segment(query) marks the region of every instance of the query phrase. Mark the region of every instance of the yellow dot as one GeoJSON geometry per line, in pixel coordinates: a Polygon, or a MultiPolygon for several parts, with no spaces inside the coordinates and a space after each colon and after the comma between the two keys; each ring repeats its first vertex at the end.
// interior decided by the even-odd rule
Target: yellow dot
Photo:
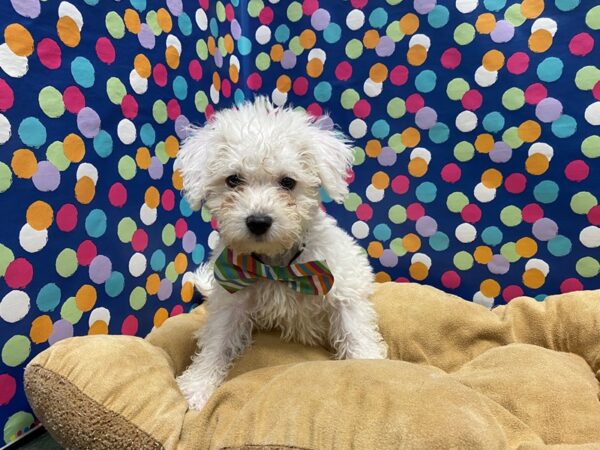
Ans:
{"type": "Polygon", "coordinates": [[[392,281],[391,278],[391,277],[388,273],[384,272],[379,272],[375,274],[375,282],[380,283],[384,283],[392,281]]]}
{"type": "Polygon", "coordinates": [[[410,275],[414,280],[421,281],[428,277],[428,269],[426,265],[421,262],[417,262],[410,265],[409,270],[410,275]]]}
{"type": "Polygon", "coordinates": [[[66,157],[69,161],[77,163],[81,161],[85,154],[85,144],[82,138],[76,134],[72,133],[66,136],[63,143],[64,153],[66,157]]]}
{"type": "Polygon", "coordinates": [[[378,157],[382,150],[382,146],[379,140],[373,139],[368,141],[365,147],[365,152],[368,156],[373,158],[378,157]]]}
{"type": "Polygon", "coordinates": [[[526,258],[530,258],[536,254],[538,249],[537,243],[533,239],[528,237],[525,237],[518,240],[515,247],[516,253],[522,257],[526,258]]]}
{"type": "Polygon", "coordinates": [[[188,265],[188,261],[186,255],[182,253],[179,253],[175,258],[174,263],[175,271],[179,274],[183,274],[186,270],[188,265]]]}
{"type": "Polygon", "coordinates": [[[31,326],[29,335],[33,343],[39,344],[43,343],[47,341],[51,335],[53,330],[53,323],[51,319],[48,315],[42,315],[33,320],[31,326]]]}
{"type": "Polygon", "coordinates": [[[492,135],[487,133],[483,133],[478,135],[475,141],[475,147],[479,153],[489,153],[493,149],[494,145],[494,139],[492,135]]]}
{"type": "Polygon", "coordinates": [[[401,138],[402,144],[406,147],[416,147],[419,143],[421,138],[420,133],[417,129],[413,127],[409,127],[404,130],[401,134],[401,138]]]}
{"type": "Polygon", "coordinates": [[[27,57],[33,53],[34,43],[32,36],[27,29],[20,24],[14,23],[7,26],[4,31],[5,42],[12,52],[19,56],[27,57]]]}
{"type": "Polygon", "coordinates": [[[140,147],[137,151],[135,157],[136,163],[140,169],[144,169],[144,170],[149,168],[151,163],[151,156],[148,148],[144,147],[140,147]]]}
{"type": "Polygon", "coordinates": [[[481,175],[481,181],[484,186],[488,188],[495,189],[500,187],[502,183],[503,179],[502,173],[496,169],[488,169],[481,175]]]}
{"type": "Polygon", "coordinates": [[[154,273],[147,277],[146,283],[146,287],[145,287],[148,294],[153,295],[157,294],[159,290],[160,286],[160,278],[158,274],[154,273]]]}
{"type": "Polygon", "coordinates": [[[95,288],[91,285],[86,284],[80,287],[77,292],[75,296],[75,302],[77,307],[80,311],[85,312],[89,311],[95,306],[97,298],[97,293],[95,288]]]}
{"type": "Polygon", "coordinates": [[[108,334],[108,324],[102,320],[96,320],[90,327],[88,333],[88,335],[104,335],[108,334]]]}
{"type": "Polygon", "coordinates": [[[88,204],[92,201],[95,196],[95,186],[93,181],[90,177],[84,176],[78,180],[75,185],[75,196],[78,202],[82,204],[88,204]]]}
{"type": "Polygon", "coordinates": [[[160,307],[155,313],[153,321],[155,327],[157,328],[159,327],[168,319],[169,315],[168,311],[164,308],[160,307]]]}
{"type": "Polygon", "coordinates": [[[369,73],[369,78],[375,82],[378,83],[384,82],[387,78],[388,74],[388,69],[384,64],[380,63],[376,63],[370,68],[369,73]]]}
{"type": "Polygon", "coordinates": [[[142,54],[138,54],[134,59],[134,68],[139,76],[146,79],[150,77],[151,73],[151,65],[149,60],[146,56],[142,54]]]}
{"type": "Polygon", "coordinates": [[[489,34],[495,29],[496,25],[496,20],[494,15],[490,13],[484,13],[479,16],[476,21],[475,26],[476,30],[481,34],[489,34]]]}
{"type": "Polygon", "coordinates": [[[194,292],[194,287],[192,283],[188,281],[182,285],[182,286],[180,294],[183,302],[188,303],[192,300],[194,292]]]}
{"type": "Polygon", "coordinates": [[[419,17],[412,13],[408,13],[401,18],[399,22],[400,31],[407,35],[412,35],[418,30],[419,26],[419,17]]]}
{"type": "Polygon", "coordinates": [[[522,123],[518,128],[518,136],[525,142],[531,143],[536,141],[541,135],[541,126],[536,121],[532,120],[527,120],[522,123]]]}
{"type": "Polygon", "coordinates": [[[374,49],[378,45],[380,38],[379,33],[375,30],[369,30],[364,34],[363,39],[363,43],[366,49],[374,49]]]}
{"type": "Polygon", "coordinates": [[[544,173],[548,170],[549,166],[549,161],[546,156],[540,153],[536,153],[529,156],[526,161],[525,165],[527,172],[533,175],[540,175],[544,173]]]}
{"type": "Polygon", "coordinates": [[[164,8],[160,8],[157,12],[157,21],[159,25],[163,32],[168,33],[171,31],[173,23],[172,24],[172,19],[168,11],[164,8]]]}
{"type": "Polygon", "coordinates": [[[124,22],[126,27],[128,31],[134,34],[138,34],[141,29],[141,22],[138,12],[133,9],[129,8],[125,10],[124,17],[124,22]]]}
{"type": "Polygon", "coordinates": [[[410,47],[407,53],[407,59],[409,63],[414,66],[420,66],[426,61],[427,57],[427,51],[425,47],[419,44],[417,44],[411,47],[410,47]]]}
{"type": "Polygon", "coordinates": [[[493,298],[497,297],[500,293],[501,287],[497,281],[491,279],[487,279],[482,281],[480,285],[480,290],[483,295],[489,298],[493,298]]]}
{"type": "Polygon", "coordinates": [[[65,45],[72,48],[77,46],[80,41],[80,32],[76,23],[72,18],[67,16],[62,16],[64,17],[60,17],[57,23],[57,32],[60,39],[65,45]]]}
{"type": "Polygon", "coordinates": [[[552,46],[553,40],[552,34],[548,31],[544,29],[538,29],[529,36],[528,42],[528,46],[532,51],[537,53],[541,53],[546,51],[552,46]]]}
{"type": "Polygon", "coordinates": [[[305,29],[300,35],[299,40],[300,44],[303,48],[307,50],[313,48],[316,42],[316,35],[314,31],[310,29],[305,29]]]}
{"type": "Polygon", "coordinates": [[[379,242],[374,241],[369,243],[367,250],[369,255],[373,258],[377,258],[381,257],[384,251],[383,245],[379,242]]]}
{"type": "Polygon", "coordinates": [[[405,249],[409,252],[413,253],[419,250],[421,246],[421,242],[420,237],[413,233],[410,233],[403,237],[402,242],[404,249],[405,249]]]}
{"type": "Polygon", "coordinates": [[[153,209],[158,207],[160,200],[160,194],[156,187],[152,186],[150,186],[146,191],[144,197],[144,201],[145,203],[148,207],[153,209]]]}
{"type": "Polygon", "coordinates": [[[275,62],[279,62],[282,60],[284,52],[284,47],[280,44],[276,44],[271,47],[270,55],[271,59],[275,62]]]}
{"type": "Polygon", "coordinates": [[[53,221],[53,210],[51,206],[47,203],[39,200],[32,203],[28,208],[26,212],[26,219],[28,224],[34,229],[39,231],[47,229],[51,225],[53,221]]]}
{"type": "Polygon", "coordinates": [[[13,153],[13,156],[11,160],[11,167],[15,175],[19,178],[30,179],[37,171],[37,160],[34,153],[28,149],[19,149],[13,153]]]}
{"type": "Polygon", "coordinates": [[[410,160],[408,167],[409,174],[415,177],[422,177],[427,173],[428,169],[428,164],[423,158],[417,157],[410,160]]]}
{"type": "Polygon", "coordinates": [[[180,58],[179,51],[173,46],[168,46],[165,52],[165,58],[168,66],[173,69],[177,69],[179,66],[180,62],[180,58]]]}
{"type": "Polygon", "coordinates": [[[489,263],[492,259],[493,255],[492,250],[487,246],[478,246],[475,251],[474,253],[474,257],[476,261],[480,264],[485,264],[489,263]]]}
{"type": "Polygon", "coordinates": [[[503,53],[499,51],[494,49],[487,52],[484,56],[482,60],[482,64],[484,68],[490,71],[497,71],[501,69],[504,64],[505,58],[503,53]]]}
{"type": "Polygon", "coordinates": [[[286,75],[281,75],[277,80],[276,85],[277,89],[281,92],[288,93],[292,86],[292,82],[290,77],[286,75]]]}
{"type": "Polygon", "coordinates": [[[545,282],[545,277],[543,273],[539,270],[534,268],[535,269],[526,270],[523,274],[522,278],[523,282],[527,287],[535,289],[541,287],[545,282]]]}
{"type": "Polygon", "coordinates": [[[389,186],[390,180],[389,175],[386,173],[382,171],[378,171],[372,176],[371,181],[374,187],[381,190],[385,189],[389,186]]]}
{"type": "Polygon", "coordinates": [[[532,19],[537,17],[543,12],[544,8],[544,0],[524,0],[521,4],[521,11],[524,17],[528,19],[532,19]]]}
{"type": "Polygon", "coordinates": [[[313,78],[317,78],[318,77],[322,74],[324,66],[321,60],[316,58],[314,58],[308,62],[306,67],[306,71],[309,76],[313,78]]]}
{"type": "Polygon", "coordinates": [[[169,135],[165,140],[165,150],[167,154],[170,158],[175,158],[177,155],[179,148],[179,141],[175,136],[171,135],[169,135]]]}

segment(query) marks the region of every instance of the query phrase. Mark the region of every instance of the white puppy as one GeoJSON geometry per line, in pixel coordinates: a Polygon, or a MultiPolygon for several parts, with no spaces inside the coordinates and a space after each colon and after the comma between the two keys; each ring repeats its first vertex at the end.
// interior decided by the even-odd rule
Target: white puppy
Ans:
{"type": "Polygon", "coordinates": [[[184,195],[193,207],[198,208],[203,202],[218,221],[220,240],[208,264],[200,267],[194,277],[195,286],[206,296],[207,322],[198,333],[198,350],[188,368],[176,380],[191,409],[201,409],[215,389],[222,383],[233,361],[251,342],[253,329],[279,329],[283,339],[313,345],[324,345],[333,350],[337,359],[382,359],[386,357],[387,348],[378,330],[376,315],[369,300],[374,275],[364,252],[320,207],[320,186],[324,188],[334,201],[342,202],[348,192],[346,177],[352,161],[352,151],[342,135],[330,129],[328,118],[314,119],[303,111],[274,106],[263,97],[254,102],[218,112],[201,128],[193,129],[180,150],[178,165],[183,177],[184,195]],[[309,295],[298,292],[281,281],[262,279],[232,294],[213,276],[213,264],[225,248],[244,255],[252,255],[265,264],[279,267],[316,260],[325,261],[335,280],[327,295],[309,295]]]}

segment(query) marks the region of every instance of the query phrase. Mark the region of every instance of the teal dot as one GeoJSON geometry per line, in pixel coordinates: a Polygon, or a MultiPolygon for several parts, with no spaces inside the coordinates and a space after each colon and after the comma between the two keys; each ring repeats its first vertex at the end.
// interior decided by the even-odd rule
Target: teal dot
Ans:
{"type": "Polygon", "coordinates": [[[205,256],[205,252],[204,248],[202,244],[197,244],[192,252],[192,259],[195,264],[199,264],[203,261],[205,256]]]}
{"type": "Polygon", "coordinates": [[[430,128],[428,132],[430,140],[437,144],[445,143],[449,138],[450,130],[448,126],[442,122],[438,122],[431,128],[430,128]]]}
{"type": "Polygon", "coordinates": [[[244,56],[249,55],[252,49],[252,44],[251,40],[244,36],[241,36],[237,42],[237,48],[240,54],[244,56]]]}
{"type": "Polygon", "coordinates": [[[131,6],[140,12],[143,12],[146,8],[147,7],[146,0],[130,0],[130,2],[131,6]]]}
{"type": "Polygon", "coordinates": [[[105,283],[105,292],[109,297],[114,298],[121,294],[124,288],[125,283],[125,279],[122,273],[117,271],[113,271],[105,283]]]}
{"type": "Polygon", "coordinates": [[[388,14],[384,8],[379,7],[373,10],[369,16],[369,21],[370,25],[374,28],[381,28],[387,23],[388,19],[388,14]]]}
{"type": "Polygon", "coordinates": [[[563,113],[556,121],[552,122],[551,129],[554,135],[560,138],[567,138],[574,135],[577,129],[577,123],[575,119],[569,115],[563,113]]]}
{"type": "Polygon", "coordinates": [[[179,99],[179,100],[183,100],[187,98],[188,92],[188,86],[187,82],[185,78],[179,75],[173,81],[173,90],[175,97],[179,99]]]}
{"type": "Polygon", "coordinates": [[[323,32],[323,37],[326,42],[330,44],[335,43],[339,41],[341,37],[342,31],[341,27],[337,24],[332,22],[327,26],[323,32]]]}
{"type": "Polygon", "coordinates": [[[36,304],[38,308],[41,312],[47,312],[54,311],[59,304],[61,299],[61,290],[56,284],[52,283],[48,283],[40,289],[36,298],[36,304]]]}
{"type": "Polygon", "coordinates": [[[165,254],[162,250],[158,249],[158,250],[154,251],[151,257],[150,261],[150,265],[153,271],[157,272],[162,270],[164,267],[166,263],[166,258],[165,254]]]}
{"type": "Polygon", "coordinates": [[[560,10],[564,12],[567,12],[572,10],[579,6],[581,0],[555,0],[556,7],[560,10]]]}
{"type": "Polygon", "coordinates": [[[24,144],[31,147],[38,148],[46,142],[47,136],[47,132],[45,126],[40,121],[40,120],[34,117],[28,117],[21,121],[18,129],[18,133],[21,140],[24,144]]]}
{"type": "Polygon", "coordinates": [[[534,196],[537,201],[541,203],[547,204],[552,203],[558,198],[559,191],[559,187],[557,183],[548,179],[537,184],[534,189],[534,196]]]}
{"type": "Polygon", "coordinates": [[[326,102],[330,100],[332,92],[332,87],[330,83],[326,81],[321,81],[315,86],[314,91],[314,96],[317,101],[322,102],[326,102]]]}
{"type": "Polygon", "coordinates": [[[500,131],[504,128],[505,124],[505,120],[503,116],[500,112],[494,111],[487,114],[484,118],[482,123],[485,130],[490,133],[495,133],[500,131]]]}
{"type": "Polygon", "coordinates": [[[538,66],[536,71],[539,79],[546,82],[553,82],[558,80],[562,75],[564,65],[563,61],[559,58],[555,57],[548,57],[543,60],[538,66]]]}
{"type": "Polygon", "coordinates": [[[372,134],[375,138],[382,139],[388,136],[390,131],[390,127],[386,120],[381,119],[376,121],[372,124],[371,130],[372,134]]]}
{"type": "Polygon", "coordinates": [[[380,241],[386,241],[390,239],[391,235],[391,231],[390,227],[386,224],[378,224],[373,230],[373,234],[375,238],[376,239],[380,241]]]}
{"type": "Polygon", "coordinates": [[[435,184],[431,182],[422,182],[416,189],[416,196],[419,201],[425,203],[429,203],[435,200],[437,193],[437,188],[435,184]]]}
{"type": "Polygon", "coordinates": [[[214,17],[210,19],[209,24],[209,29],[213,37],[217,38],[219,34],[219,28],[217,20],[214,17]]]}
{"type": "Polygon", "coordinates": [[[188,14],[184,12],[183,12],[178,16],[177,23],[178,21],[178,26],[180,30],[184,36],[190,36],[192,32],[192,22],[188,14]]]}
{"type": "Polygon", "coordinates": [[[93,141],[93,145],[94,149],[99,156],[103,158],[106,158],[111,155],[113,148],[113,142],[112,138],[110,134],[104,130],[100,130],[98,134],[94,137],[93,141]]]}
{"type": "Polygon", "coordinates": [[[155,143],[156,135],[155,131],[151,123],[147,123],[143,125],[142,126],[140,130],[140,137],[142,141],[142,143],[146,146],[151,146],[155,143]]]}
{"type": "Polygon", "coordinates": [[[275,40],[279,43],[284,43],[288,41],[290,34],[290,30],[288,26],[284,24],[282,24],[277,27],[274,34],[275,38],[275,40]]]}
{"type": "Polygon", "coordinates": [[[484,229],[481,235],[483,240],[486,245],[494,246],[500,244],[503,239],[503,233],[497,226],[491,226],[484,229]]]}
{"type": "Polygon", "coordinates": [[[333,201],[327,192],[322,186],[319,190],[320,197],[323,203],[329,203],[333,201]]]}
{"type": "Polygon", "coordinates": [[[493,12],[497,12],[501,10],[505,7],[506,3],[506,0],[484,0],[484,5],[488,10],[493,12]]]}
{"type": "Polygon", "coordinates": [[[572,246],[570,239],[565,236],[561,235],[557,235],[556,237],[547,242],[547,246],[548,250],[553,256],[560,257],[568,255],[570,253],[572,246]]]}
{"type": "Polygon", "coordinates": [[[438,29],[444,27],[448,23],[450,12],[445,6],[437,4],[430,12],[427,17],[428,22],[432,28],[438,29]]]}
{"type": "Polygon", "coordinates": [[[90,237],[97,238],[102,236],[106,232],[107,226],[107,217],[103,210],[99,209],[93,209],[87,216],[85,222],[85,228],[87,233],[90,237]]]}
{"type": "Polygon", "coordinates": [[[179,209],[182,216],[186,217],[190,217],[193,213],[193,211],[191,207],[185,197],[181,197],[179,204],[179,209]]]}
{"type": "Polygon", "coordinates": [[[70,69],[74,80],[78,84],[82,87],[87,88],[92,87],[95,81],[95,71],[94,67],[90,61],[86,58],[81,56],[76,56],[71,63],[70,69]]]}
{"type": "Polygon", "coordinates": [[[245,96],[244,92],[241,89],[237,88],[234,94],[234,98],[235,104],[239,106],[245,102],[245,96]]]}
{"type": "Polygon", "coordinates": [[[429,239],[429,244],[432,249],[436,251],[442,251],[446,250],[449,246],[450,240],[446,233],[438,231],[432,235],[429,239]]]}
{"type": "Polygon", "coordinates": [[[428,93],[434,90],[436,86],[437,77],[436,73],[431,70],[424,70],[418,74],[415,79],[415,86],[418,91],[424,93],[428,93]]]}

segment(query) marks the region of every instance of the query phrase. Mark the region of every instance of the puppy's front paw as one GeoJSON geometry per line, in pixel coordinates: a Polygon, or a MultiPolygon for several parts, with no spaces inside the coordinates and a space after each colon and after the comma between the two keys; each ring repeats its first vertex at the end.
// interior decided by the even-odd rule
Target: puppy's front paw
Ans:
{"type": "Polygon", "coordinates": [[[216,390],[216,386],[208,382],[203,378],[186,371],[177,378],[176,381],[182,394],[188,403],[190,409],[195,410],[201,410],[207,402],[211,395],[216,390]]]}

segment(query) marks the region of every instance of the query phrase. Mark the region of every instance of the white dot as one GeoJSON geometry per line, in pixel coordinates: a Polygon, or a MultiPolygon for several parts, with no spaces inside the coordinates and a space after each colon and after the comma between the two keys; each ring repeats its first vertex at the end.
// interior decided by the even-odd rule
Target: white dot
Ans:
{"type": "Polygon", "coordinates": [[[17,322],[25,317],[29,311],[30,307],[30,298],[24,291],[14,290],[4,296],[0,302],[0,318],[9,323],[13,323],[17,322]]]}
{"type": "Polygon", "coordinates": [[[110,322],[110,311],[106,308],[100,307],[95,309],[91,312],[89,317],[88,324],[91,327],[95,322],[100,321],[106,322],[107,326],[110,322]]]}
{"type": "Polygon", "coordinates": [[[11,135],[11,127],[10,123],[6,117],[2,114],[0,112],[0,144],[5,144],[3,143],[7,142],[11,135]]]}
{"type": "Polygon", "coordinates": [[[549,273],[550,269],[549,265],[544,261],[540,259],[534,258],[529,260],[528,260],[525,266],[525,270],[536,269],[543,273],[545,278],[546,277],[547,277],[549,273]]]}
{"type": "Polygon", "coordinates": [[[361,138],[365,136],[367,131],[367,126],[365,122],[361,119],[354,119],[349,126],[349,132],[350,136],[356,139],[361,138]]]}
{"type": "Polygon", "coordinates": [[[230,66],[234,66],[238,68],[239,70],[240,66],[240,62],[236,55],[231,55],[230,60],[229,59],[230,66]]]}
{"type": "Polygon", "coordinates": [[[580,240],[583,245],[588,248],[596,248],[600,246],[600,228],[596,226],[588,226],[581,231],[579,237],[580,240]]]}
{"type": "Polygon", "coordinates": [[[473,297],[473,302],[477,304],[481,305],[487,308],[487,309],[491,309],[493,307],[494,303],[494,299],[492,298],[487,297],[482,293],[478,290],[473,297]]]}
{"type": "Polygon", "coordinates": [[[96,186],[98,179],[98,171],[95,166],[89,163],[83,163],[78,166],[76,174],[76,179],[78,180],[85,176],[89,177],[93,182],[96,186]]]}
{"type": "Polygon", "coordinates": [[[384,197],[385,190],[380,189],[376,188],[371,184],[367,187],[366,192],[366,197],[372,202],[377,202],[381,201],[384,197]]]}
{"type": "Polygon", "coordinates": [[[281,92],[279,89],[275,88],[272,93],[271,98],[272,96],[272,102],[277,106],[281,106],[285,104],[287,100],[288,96],[288,94],[284,92],[281,92]]]}
{"type": "Polygon", "coordinates": [[[365,93],[368,97],[375,97],[381,94],[383,87],[383,83],[375,82],[369,78],[367,78],[364,83],[363,85],[363,89],[365,93]]]}
{"type": "Polygon", "coordinates": [[[492,85],[497,81],[498,75],[498,71],[489,71],[482,66],[480,66],[475,73],[475,80],[478,85],[482,87],[488,87],[492,85]]]}
{"type": "Polygon", "coordinates": [[[143,94],[147,91],[148,85],[148,81],[146,78],[142,78],[134,68],[129,75],[129,81],[131,86],[135,93],[139,94],[139,95],[143,94]]]}
{"type": "Polygon", "coordinates": [[[24,76],[28,70],[28,59],[25,57],[19,56],[13,53],[6,43],[0,45],[0,68],[8,75],[14,78],[19,78],[24,76]]]}
{"type": "Polygon", "coordinates": [[[412,47],[416,45],[420,45],[424,47],[428,51],[431,45],[431,41],[429,37],[427,35],[423,34],[416,34],[411,37],[411,38],[408,45],[410,49],[410,47],[412,47]]]}
{"type": "Polygon", "coordinates": [[[152,208],[148,207],[145,203],[141,205],[140,212],[140,219],[146,226],[151,225],[156,221],[157,217],[157,210],[156,208],[152,208]]]}
{"type": "Polygon", "coordinates": [[[346,26],[351,30],[355,31],[361,28],[364,24],[365,20],[365,16],[362,11],[358,9],[354,9],[347,15],[346,20],[346,26]]]}
{"type": "Polygon", "coordinates": [[[421,147],[416,147],[410,154],[410,160],[412,160],[418,157],[426,161],[427,164],[429,164],[431,160],[431,153],[430,151],[426,149],[421,147]]]}
{"type": "Polygon", "coordinates": [[[463,223],[457,226],[455,231],[455,235],[458,240],[463,243],[468,243],[472,242],[476,239],[477,235],[477,230],[472,224],[468,223],[463,223]]]}
{"type": "Polygon", "coordinates": [[[123,144],[127,145],[131,144],[135,141],[137,132],[134,124],[131,120],[127,119],[123,119],[118,123],[117,133],[119,138],[123,144]]]}
{"type": "Polygon", "coordinates": [[[546,143],[541,142],[537,142],[532,144],[528,152],[528,156],[538,153],[544,155],[550,161],[552,158],[554,153],[553,151],[553,147],[546,143]]]}
{"type": "Polygon", "coordinates": [[[177,49],[177,50],[180,56],[182,52],[182,45],[179,39],[175,36],[171,34],[170,33],[167,37],[166,42],[166,48],[170,47],[171,46],[177,49]]]}
{"type": "Polygon", "coordinates": [[[469,13],[473,11],[477,8],[478,4],[478,0],[456,0],[456,7],[458,11],[464,14],[469,13]]]}
{"type": "Polygon", "coordinates": [[[482,203],[487,203],[493,200],[496,196],[496,189],[487,187],[480,182],[476,186],[474,189],[474,195],[477,200],[482,203]]]}
{"type": "Polygon", "coordinates": [[[208,20],[207,16],[205,12],[202,8],[198,8],[196,11],[195,16],[195,20],[198,26],[202,31],[206,31],[208,27],[208,20]]]}
{"type": "Polygon", "coordinates": [[[48,240],[48,233],[47,229],[41,230],[37,230],[31,227],[28,223],[24,224],[19,233],[19,243],[23,249],[30,253],[34,253],[39,251],[44,248],[48,240]]]}
{"type": "Polygon", "coordinates": [[[211,84],[210,89],[210,95],[211,99],[214,104],[218,104],[219,103],[220,95],[219,91],[215,88],[214,84],[211,84]]]}
{"type": "Polygon", "coordinates": [[[588,123],[592,125],[600,125],[600,100],[588,106],[585,111],[585,118],[588,123]]]}
{"type": "Polygon", "coordinates": [[[532,24],[531,29],[531,34],[541,29],[548,31],[553,37],[556,33],[557,29],[557,23],[553,20],[549,18],[539,18],[532,24]]]}
{"type": "Polygon", "coordinates": [[[258,43],[262,45],[266,44],[270,41],[271,37],[271,30],[268,26],[264,25],[262,25],[256,30],[255,34],[255,38],[258,43]]]}
{"type": "Polygon", "coordinates": [[[72,4],[66,1],[62,1],[59,6],[58,11],[59,18],[66,16],[71,18],[76,24],[79,30],[81,31],[84,22],[81,14],[79,10],[72,4]]]}
{"type": "Polygon", "coordinates": [[[326,59],[326,53],[322,49],[316,48],[314,48],[310,50],[310,51],[307,58],[308,60],[309,61],[313,59],[318,59],[322,62],[325,63],[326,59]]]}
{"type": "Polygon", "coordinates": [[[474,112],[467,110],[460,112],[456,118],[455,124],[458,129],[462,132],[469,132],[474,130],[477,126],[478,121],[477,116],[474,112]]]}
{"type": "Polygon", "coordinates": [[[147,265],[147,260],[143,253],[134,253],[131,257],[129,261],[129,266],[128,264],[130,274],[134,277],[138,277],[142,275],[146,269],[147,265]]]}
{"type": "Polygon", "coordinates": [[[214,250],[218,244],[220,240],[220,238],[219,234],[216,230],[212,230],[208,237],[208,242],[207,240],[208,245],[211,250],[214,250]]]}
{"type": "Polygon", "coordinates": [[[363,221],[357,221],[352,225],[351,230],[352,233],[354,237],[358,239],[362,239],[366,238],[369,234],[369,228],[368,224],[363,221]]]}
{"type": "Polygon", "coordinates": [[[411,260],[411,264],[415,264],[415,263],[419,262],[423,264],[430,270],[432,262],[430,257],[423,253],[416,253],[412,256],[411,260]]]}

